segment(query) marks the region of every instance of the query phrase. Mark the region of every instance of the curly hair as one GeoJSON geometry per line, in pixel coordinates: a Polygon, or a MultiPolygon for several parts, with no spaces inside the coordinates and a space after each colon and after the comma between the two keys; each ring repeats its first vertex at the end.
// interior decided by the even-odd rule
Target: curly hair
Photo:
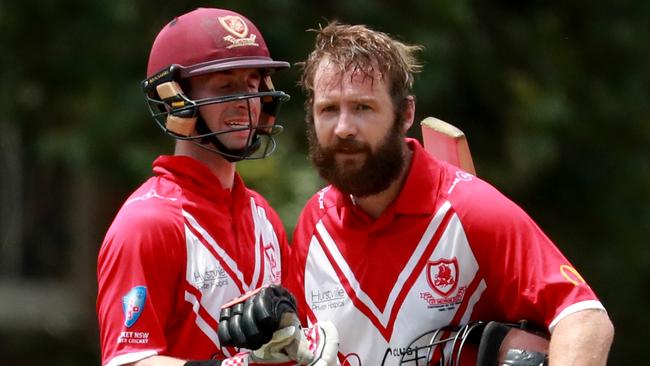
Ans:
{"type": "Polygon", "coordinates": [[[342,75],[350,71],[354,73],[358,72],[374,81],[377,74],[387,82],[392,101],[396,112],[400,111],[405,107],[406,97],[412,94],[414,75],[420,71],[422,67],[414,55],[424,47],[420,45],[409,45],[401,42],[382,32],[371,29],[364,25],[349,25],[333,21],[323,28],[313,31],[317,33],[314,50],[310,53],[306,61],[297,64],[302,67],[302,74],[300,84],[307,96],[305,108],[309,117],[312,113],[312,109],[314,94],[314,77],[320,63],[323,59],[327,59],[331,64],[339,68],[342,75]]]}

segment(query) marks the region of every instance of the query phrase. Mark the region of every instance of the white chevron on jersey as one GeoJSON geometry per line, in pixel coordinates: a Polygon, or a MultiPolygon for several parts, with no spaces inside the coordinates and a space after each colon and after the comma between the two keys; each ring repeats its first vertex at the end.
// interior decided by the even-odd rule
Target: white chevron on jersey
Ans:
{"type": "Polygon", "coordinates": [[[407,345],[423,333],[470,316],[474,306],[485,289],[485,281],[480,280],[478,285],[470,286],[476,279],[478,264],[472,252],[459,219],[455,213],[450,211],[450,202],[445,202],[433,217],[392,288],[383,310],[377,306],[381,299],[372,299],[363,289],[322,221],[316,225],[318,234],[311,237],[305,272],[305,299],[317,321],[331,320],[336,324],[341,338],[340,351],[344,358],[354,359],[357,364],[362,359],[365,366],[379,366],[386,355],[386,365],[396,365],[401,355],[408,351],[407,345]],[[435,293],[427,281],[429,266],[418,267],[418,262],[424,252],[431,252],[427,263],[434,263],[443,260],[455,260],[458,266],[455,290],[446,297],[435,293]],[[440,229],[442,233],[436,243],[432,240],[440,229]],[[418,273],[414,281],[406,281],[414,273],[418,273]],[[332,255],[332,263],[325,251],[332,255]]]}
{"type": "Polygon", "coordinates": [[[261,269],[265,269],[268,274],[271,278],[271,282],[279,285],[281,278],[280,279],[281,258],[279,248],[279,242],[274,229],[271,223],[268,219],[265,211],[263,207],[258,207],[251,197],[250,203],[255,232],[255,259],[256,263],[260,263],[260,249],[264,250],[264,253],[266,257],[265,266],[255,266],[255,272],[253,277],[252,284],[258,283],[261,269]]]}
{"type": "Polygon", "coordinates": [[[280,283],[279,264],[280,253],[279,242],[263,208],[256,206],[251,197],[251,208],[255,230],[255,271],[250,283],[246,283],[243,275],[236,262],[209,234],[189,212],[183,210],[183,215],[186,219],[185,230],[187,253],[186,280],[198,292],[194,293],[185,290],[185,300],[192,304],[192,308],[196,316],[196,325],[219,347],[218,338],[215,331],[208,323],[218,324],[221,305],[259,286],[260,276],[265,275],[263,284],[280,283]],[[200,311],[201,307],[212,319],[206,321],[200,311]],[[262,257],[261,249],[267,250],[272,253],[262,257]]]}
{"type": "MultiPolygon", "coordinates": [[[[183,216],[185,217],[186,221],[205,241],[220,258],[224,265],[228,267],[236,277],[236,279],[244,291],[248,291],[250,288],[246,284],[242,273],[239,269],[237,264],[212,237],[197,221],[193,216],[183,209],[183,216]]],[[[188,262],[191,255],[191,251],[189,245],[195,241],[190,241],[188,235],[187,245],[188,243],[188,262]]],[[[196,243],[200,245],[200,240],[192,235],[190,236],[196,238],[196,243]]],[[[186,235],[189,230],[186,226],[186,235]]],[[[196,249],[197,245],[192,246],[196,249]]]]}
{"type": "Polygon", "coordinates": [[[425,249],[428,245],[446,213],[450,207],[449,202],[445,202],[432,219],[420,241],[398,278],[390,293],[385,309],[383,311],[379,310],[373,301],[361,288],[351,269],[344,259],[333,240],[327,231],[321,220],[316,226],[317,230],[335,261],[342,270],[343,274],[347,280],[355,291],[358,298],[362,302],[372,311],[373,315],[379,319],[381,324],[386,328],[392,312],[393,306],[398,295],[403,289],[404,284],[422,255],[425,249]]]}
{"type": "Polygon", "coordinates": [[[202,306],[199,301],[194,295],[187,291],[185,291],[185,300],[192,304],[192,308],[196,316],[195,323],[217,347],[221,348],[216,331],[212,328],[200,314],[199,309],[202,306]]]}

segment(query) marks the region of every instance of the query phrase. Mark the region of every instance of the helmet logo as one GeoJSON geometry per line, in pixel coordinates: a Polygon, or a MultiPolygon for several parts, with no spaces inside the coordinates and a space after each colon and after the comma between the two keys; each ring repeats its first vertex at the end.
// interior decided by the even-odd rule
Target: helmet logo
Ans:
{"type": "Polygon", "coordinates": [[[456,258],[451,259],[442,259],[435,261],[430,261],[427,265],[427,280],[430,287],[439,294],[445,297],[449,296],[457,287],[458,279],[458,263],[456,258]]]}
{"type": "Polygon", "coordinates": [[[249,31],[247,24],[241,17],[230,15],[229,16],[219,17],[218,19],[220,23],[230,34],[222,38],[231,44],[227,48],[246,46],[260,46],[255,42],[256,38],[256,34],[251,34],[248,37],[249,31]]]}

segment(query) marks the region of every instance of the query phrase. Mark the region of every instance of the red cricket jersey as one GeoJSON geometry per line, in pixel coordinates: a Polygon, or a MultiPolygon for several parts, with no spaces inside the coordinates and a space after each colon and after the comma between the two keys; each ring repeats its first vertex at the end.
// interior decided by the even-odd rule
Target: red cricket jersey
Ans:
{"type": "Polygon", "coordinates": [[[153,164],[155,174],[129,197],[116,216],[104,239],[98,258],[98,291],[97,306],[103,365],[114,366],[136,361],[155,354],[188,359],[207,359],[232,353],[220,347],[216,332],[221,304],[260,286],[281,281],[281,256],[288,249],[286,235],[278,215],[260,195],[246,187],[237,174],[232,192],[221,188],[220,182],[205,165],[189,157],[177,156],[161,156],[153,164]]]}
{"type": "Polygon", "coordinates": [[[407,178],[396,200],[375,220],[356,206],[350,197],[329,186],[320,191],[309,201],[301,214],[293,238],[290,266],[293,272],[285,274],[285,283],[297,297],[300,314],[310,322],[332,320],[340,332],[340,357],[343,365],[370,366],[397,365],[401,356],[412,352],[408,345],[421,334],[451,324],[456,325],[478,320],[516,321],[525,319],[551,329],[564,316],[583,309],[604,309],[594,293],[574,268],[525,212],[487,183],[451,165],[435,160],[415,140],[407,139],[413,158],[407,178]]]}

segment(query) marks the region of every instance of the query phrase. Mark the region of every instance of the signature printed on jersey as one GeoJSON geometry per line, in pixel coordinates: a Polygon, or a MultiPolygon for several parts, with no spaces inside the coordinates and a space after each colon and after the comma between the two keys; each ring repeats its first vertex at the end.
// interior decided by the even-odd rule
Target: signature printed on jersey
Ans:
{"type": "Polygon", "coordinates": [[[153,189],[152,189],[143,195],[135,197],[127,201],[126,201],[125,205],[128,205],[136,201],[144,201],[152,198],[165,199],[163,200],[176,201],[177,199],[178,198],[170,197],[165,197],[160,195],[153,189]]]}

